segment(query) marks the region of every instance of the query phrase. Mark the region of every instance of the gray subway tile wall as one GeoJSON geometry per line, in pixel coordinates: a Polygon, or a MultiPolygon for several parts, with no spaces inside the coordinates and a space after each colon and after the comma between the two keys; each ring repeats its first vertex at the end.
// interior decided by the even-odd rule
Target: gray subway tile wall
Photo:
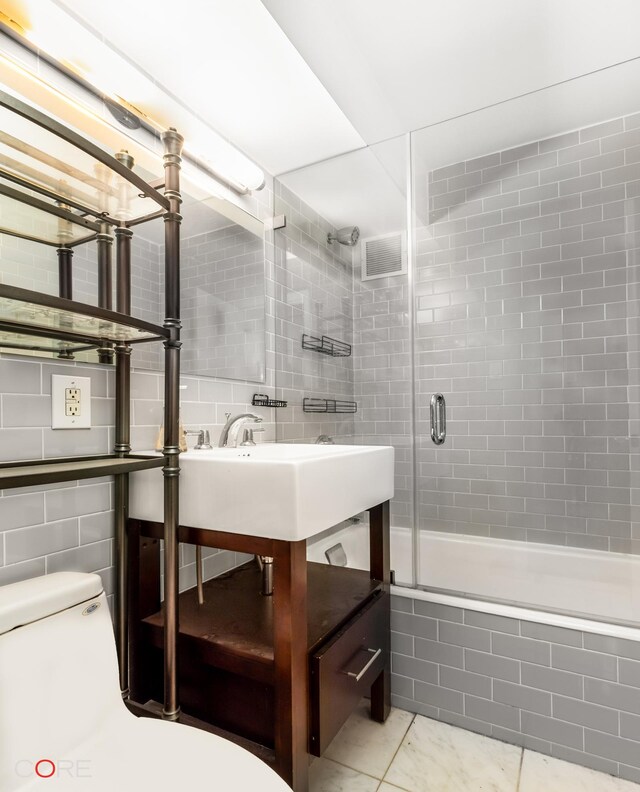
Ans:
{"type": "Polygon", "coordinates": [[[325,433],[341,442],[353,442],[355,419],[354,414],[326,414],[304,413],[302,407],[303,397],[354,401],[354,357],[333,357],[302,348],[302,334],[317,336],[328,335],[353,346],[354,339],[352,250],[336,243],[328,244],[327,236],[336,230],[278,180],[275,189],[275,215],[286,214],[287,226],[278,233],[275,249],[274,290],[275,341],[276,347],[275,381],[278,397],[289,402],[289,407],[276,410],[278,441],[310,441],[325,433]]]}
{"type": "Polygon", "coordinates": [[[391,504],[391,522],[393,526],[408,528],[413,527],[413,481],[412,366],[411,346],[412,342],[409,306],[409,277],[405,274],[365,281],[361,280],[362,266],[357,253],[354,260],[354,390],[358,408],[355,425],[356,443],[392,445],[395,450],[395,494],[391,504]]]}
{"type": "Polygon", "coordinates": [[[640,781],[640,653],[640,643],[469,610],[431,604],[410,597],[392,596],[392,702],[396,706],[634,781],[640,781]]]}
{"type": "Polygon", "coordinates": [[[638,233],[640,174],[637,164],[637,115],[435,170],[420,188],[428,192],[429,221],[417,230],[416,283],[417,482],[420,528],[620,552],[640,552],[640,514],[632,496],[638,447],[638,233]],[[448,409],[448,442],[436,448],[429,439],[429,395],[439,390],[446,394],[448,409]]]}

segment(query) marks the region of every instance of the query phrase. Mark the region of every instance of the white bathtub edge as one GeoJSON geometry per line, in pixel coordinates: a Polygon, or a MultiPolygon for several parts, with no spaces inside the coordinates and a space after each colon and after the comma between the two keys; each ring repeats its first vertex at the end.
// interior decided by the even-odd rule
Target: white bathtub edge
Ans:
{"type": "Polygon", "coordinates": [[[534,622],[574,630],[640,642],[640,628],[636,628],[545,611],[531,609],[519,606],[469,598],[399,586],[391,585],[391,595],[419,600],[516,619],[534,622]]]}

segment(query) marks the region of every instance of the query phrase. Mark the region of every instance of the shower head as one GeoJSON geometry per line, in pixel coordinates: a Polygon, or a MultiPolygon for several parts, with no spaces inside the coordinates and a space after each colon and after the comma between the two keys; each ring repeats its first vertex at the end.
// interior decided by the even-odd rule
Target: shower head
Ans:
{"type": "Polygon", "coordinates": [[[360,234],[359,228],[355,226],[353,227],[348,227],[340,229],[334,234],[328,234],[327,239],[328,245],[336,241],[343,245],[350,246],[354,246],[358,241],[360,234]]]}

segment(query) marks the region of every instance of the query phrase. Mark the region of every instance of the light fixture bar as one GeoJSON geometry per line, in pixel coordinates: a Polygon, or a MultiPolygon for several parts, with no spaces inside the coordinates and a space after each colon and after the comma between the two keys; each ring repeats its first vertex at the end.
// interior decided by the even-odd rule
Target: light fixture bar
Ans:
{"type": "MultiPolygon", "coordinates": [[[[118,113],[109,112],[114,121],[105,117],[98,119],[104,124],[125,134],[137,143],[153,151],[158,150],[160,134],[164,131],[164,126],[151,118],[135,112],[131,105],[117,96],[107,93],[58,61],[28,38],[28,32],[21,33],[3,21],[0,16],[0,34],[10,38],[13,44],[17,45],[48,66],[61,81],[59,85],[52,85],[41,77],[28,71],[22,63],[12,60],[12,65],[40,81],[95,117],[95,113],[90,108],[97,98],[103,109],[115,108],[121,110],[123,115],[135,119],[138,129],[117,121],[118,113]],[[78,86],[87,96],[87,102],[85,107],[78,100],[78,86]],[[62,85],[65,81],[69,82],[66,92],[62,85]]],[[[265,179],[263,171],[241,152],[216,132],[209,128],[208,133],[216,148],[226,149],[234,160],[240,159],[248,167],[252,177],[250,183],[246,184],[206,162],[205,152],[195,152],[189,148],[188,138],[181,157],[195,170],[241,196],[264,187],[265,179]]],[[[201,128],[207,125],[193,116],[201,128]]],[[[183,126],[180,118],[176,118],[175,123],[183,126]]]]}

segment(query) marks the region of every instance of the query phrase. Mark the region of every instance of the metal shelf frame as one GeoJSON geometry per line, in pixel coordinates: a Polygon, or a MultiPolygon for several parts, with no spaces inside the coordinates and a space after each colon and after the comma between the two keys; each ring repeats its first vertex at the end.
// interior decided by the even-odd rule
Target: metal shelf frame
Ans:
{"type": "Polygon", "coordinates": [[[303,334],[302,339],[302,349],[311,350],[333,357],[351,357],[352,349],[351,345],[343,341],[324,335],[319,337],[307,334],[303,334]]]}
{"type": "Polygon", "coordinates": [[[304,397],[303,402],[303,412],[308,413],[353,414],[357,412],[357,402],[353,401],[331,399],[311,397],[304,397]]]}
{"type": "Polygon", "coordinates": [[[42,337],[57,338],[96,347],[103,346],[105,342],[125,342],[130,344],[161,340],[170,337],[166,328],[99,306],[92,306],[54,295],[45,294],[0,283],[0,329],[42,337]],[[11,305],[19,312],[36,314],[32,320],[20,320],[4,309],[11,305]],[[46,318],[59,320],[57,325],[44,322],[46,318]],[[78,323],[86,329],[75,329],[78,323]]]}
{"type": "Polygon", "coordinates": [[[125,457],[112,455],[60,458],[7,463],[0,466],[0,488],[15,488],[106,476],[160,467],[165,463],[161,456],[145,456],[132,454],[125,457]]]}
{"type": "MultiPolygon", "coordinates": [[[[0,106],[55,135],[103,165],[136,188],[138,192],[151,199],[165,211],[170,211],[170,199],[166,193],[161,193],[136,173],[122,160],[110,155],[102,149],[73,130],[28,104],[8,93],[0,90],[0,106]]],[[[117,218],[113,218],[104,213],[96,213],[91,209],[84,210],[94,215],[98,220],[103,219],[116,227],[122,222],[117,218]]],[[[62,193],[57,196],[56,200],[60,200],[64,205],[66,196],[62,193]]],[[[32,190],[32,186],[26,180],[23,185],[32,190]]]]}
{"type": "MultiPolygon", "coordinates": [[[[51,167],[60,161],[46,151],[27,146],[21,148],[30,156],[35,155],[33,163],[22,164],[23,174],[6,170],[11,158],[0,164],[0,180],[10,181],[13,186],[2,185],[1,194],[38,212],[45,212],[87,230],[89,237],[58,245],[59,296],[55,297],[4,285],[0,287],[0,306],[4,300],[5,316],[0,312],[0,327],[11,349],[36,349],[56,340],[86,349],[98,348],[100,362],[109,363],[115,359],[115,443],[112,455],[7,463],[0,465],[0,489],[40,485],[113,474],[115,487],[116,585],[116,631],[121,693],[125,700],[129,695],[128,561],[126,527],[129,493],[129,472],[162,466],[164,481],[164,582],[165,604],[164,670],[164,719],[179,719],[177,652],[178,601],[179,445],[180,306],[180,169],[183,138],[173,127],[162,134],[164,178],[161,192],[132,171],[133,159],[123,151],[115,158],[65,125],[11,95],[0,91],[0,107],[55,135],[136,188],[138,195],[151,199],[159,208],[134,218],[122,219],[86,206],[80,199],[55,190],[55,180],[38,172],[38,163],[51,167]],[[161,457],[145,457],[131,453],[130,401],[131,356],[132,344],[152,340],[164,342],[164,445],[161,457]],[[165,319],[161,327],[131,317],[131,226],[163,216],[165,240],[165,319]],[[71,283],[73,246],[91,239],[98,241],[98,308],[73,301],[71,283]],[[112,310],[112,255],[114,248],[116,263],[116,307],[112,310]],[[58,313],[59,325],[49,316],[47,321],[37,321],[39,308],[58,313]],[[9,310],[12,303],[23,312],[9,310]],[[17,335],[22,344],[10,342],[17,335]]],[[[7,233],[46,244],[53,243],[34,234],[15,234],[15,229],[7,233]]]]}

